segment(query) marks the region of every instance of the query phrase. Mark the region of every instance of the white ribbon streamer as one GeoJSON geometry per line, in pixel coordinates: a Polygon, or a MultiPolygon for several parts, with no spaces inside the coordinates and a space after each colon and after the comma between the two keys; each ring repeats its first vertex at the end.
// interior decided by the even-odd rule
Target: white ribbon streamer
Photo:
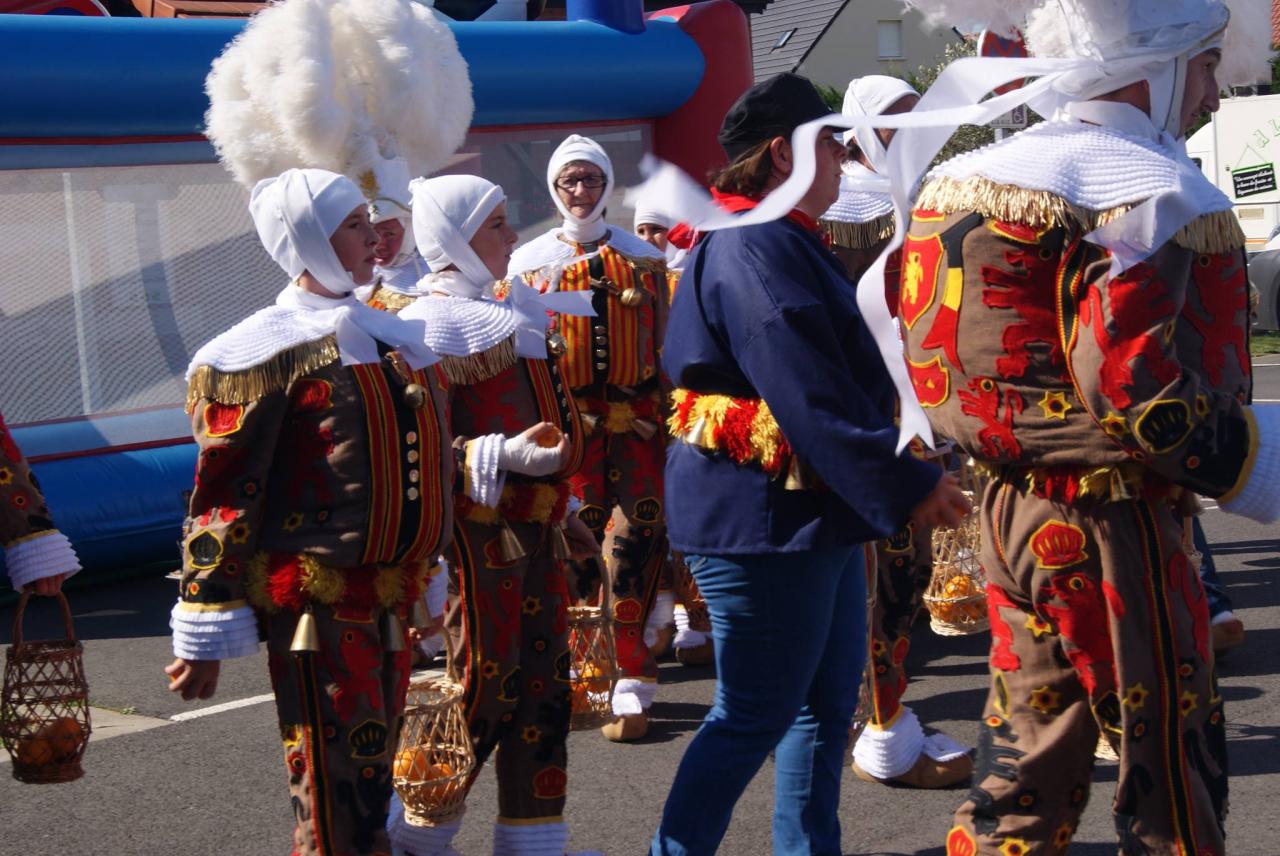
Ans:
{"type": "MultiPolygon", "coordinates": [[[[912,197],[930,163],[960,124],[984,125],[1017,106],[1028,104],[1045,116],[1078,99],[1055,88],[1062,83],[1087,74],[1120,87],[1139,77],[1143,70],[1174,56],[1146,56],[1127,61],[1098,62],[1092,59],[962,58],[948,65],[911,113],[853,118],[835,113],[797,127],[791,139],[794,167],[789,177],[751,210],[735,215],[715,205],[708,194],[672,165],[657,168],[634,194],[666,202],[668,214],[702,232],[766,223],[785,217],[806,195],[816,174],[816,142],[823,128],[882,128],[899,130],[888,149],[886,170],[894,203],[895,235],[858,283],[857,303],[899,395],[901,419],[897,450],[900,454],[916,435],[933,448],[933,434],[907,373],[896,328],[884,299],[884,271],[888,257],[903,244],[912,197]],[[1039,78],[1021,88],[980,102],[985,95],[1004,84],[1029,77],[1039,78]]],[[[1114,264],[1122,269],[1146,258],[1166,240],[1202,212],[1182,197],[1180,185],[1087,236],[1114,254],[1114,264]]]]}

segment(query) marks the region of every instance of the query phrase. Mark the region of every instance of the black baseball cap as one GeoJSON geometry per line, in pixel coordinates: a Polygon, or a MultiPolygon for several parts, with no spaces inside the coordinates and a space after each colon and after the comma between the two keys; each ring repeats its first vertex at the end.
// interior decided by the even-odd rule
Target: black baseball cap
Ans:
{"type": "Polygon", "coordinates": [[[742,94],[727,112],[718,135],[718,140],[731,161],[761,141],[780,136],[789,137],[799,125],[829,115],[832,111],[810,81],[805,77],[791,73],[780,73],[752,87],[742,94]]]}

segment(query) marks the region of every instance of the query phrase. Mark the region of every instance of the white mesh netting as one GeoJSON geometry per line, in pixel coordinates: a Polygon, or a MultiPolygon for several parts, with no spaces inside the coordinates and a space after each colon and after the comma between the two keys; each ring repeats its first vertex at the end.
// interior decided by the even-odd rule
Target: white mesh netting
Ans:
{"type": "MultiPolygon", "coordinates": [[[[11,424],[180,404],[186,396],[183,375],[191,355],[199,346],[241,318],[272,301],[284,277],[258,243],[246,207],[247,195],[218,164],[0,170],[0,362],[0,401],[6,420],[11,424]]],[[[510,199],[509,211],[523,242],[551,226],[557,219],[545,186],[545,163],[567,131],[540,129],[473,134],[445,172],[476,172],[504,185],[510,199]]],[[[599,140],[614,158],[617,183],[610,221],[629,229],[631,213],[620,206],[624,186],[638,182],[637,163],[650,144],[648,125],[581,129],[599,140]]]]}

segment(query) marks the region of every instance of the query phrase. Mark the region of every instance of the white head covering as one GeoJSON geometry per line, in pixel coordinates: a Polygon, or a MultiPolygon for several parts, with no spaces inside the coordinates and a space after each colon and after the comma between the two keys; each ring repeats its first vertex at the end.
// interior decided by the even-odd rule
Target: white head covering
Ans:
{"type": "Polygon", "coordinates": [[[640,226],[646,224],[658,226],[665,229],[670,229],[673,224],[671,218],[658,207],[644,198],[635,204],[633,224],[634,229],[638,230],[640,226]]]}
{"type": "Polygon", "coordinates": [[[250,202],[250,211],[262,243],[272,257],[292,279],[306,271],[316,278],[324,288],[337,294],[346,295],[357,287],[349,272],[343,268],[330,243],[330,237],[351,213],[366,203],[358,187],[345,176],[319,169],[289,169],[274,178],[263,179],[254,187],[250,202]]]}
{"type": "MultiPolygon", "coordinates": [[[[904,80],[882,75],[869,75],[849,81],[842,105],[842,114],[851,118],[879,116],[903,98],[909,96],[919,97],[919,93],[904,80]]],[[[874,128],[860,127],[845,132],[841,139],[846,145],[854,139],[877,173],[882,171],[888,154],[874,128]]]]}
{"type": "Polygon", "coordinates": [[[580,243],[598,241],[606,235],[607,229],[603,214],[614,186],[614,175],[611,161],[602,146],[594,140],[575,134],[566,138],[554,152],[548,164],[547,175],[547,186],[554,203],[564,218],[564,230],[567,236],[580,243]],[[584,161],[599,167],[604,174],[606,182],[598,203],[587,218],[580,218],[572,214],[562,201],[555,186],[555,182],[564,166],[576,161],[584,161]]]}
{"type": "Polygon", "coordinates": [[[469,242],[498,205],[506,199],[503,188],[475,175],[448,175],[429,179],[418,178],[409,184],[413,199],[413,222],[421,255],[433,273],[454,265],[477,291],[488,289],[495,277],[470,246],[469,242]]]}
{"type": "Polygon", "coordinates": [[[373,166],[358,177],[361,189],[368,200],[371,224],[376,224],[395,219],[399,221],[405,232],[399,252],[386,266],[392,268],[403,266],[414,260],[416,242],[412,227],[411,195],[409,185],[412,177],[408,163],[404,158],[378,159],[373,166]]]}

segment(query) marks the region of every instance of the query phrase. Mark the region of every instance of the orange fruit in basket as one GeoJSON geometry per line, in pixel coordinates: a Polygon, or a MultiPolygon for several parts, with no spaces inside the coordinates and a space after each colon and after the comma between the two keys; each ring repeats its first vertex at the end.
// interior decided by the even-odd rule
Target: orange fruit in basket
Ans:
{"type": "Polygon", "coordinates": [[[980,593],[980,589],[972,578],[963,574],[957,574],[946,581],[943,588],[943,596],[947,598],[965,598],[980,593]]]}
{"type": "Polygon", "coordinates": [[[577,714],[585,714],[591,712],[591,704],[587,688],[585,684],[575,684],[572,689],[571,700],[571,712],[577,714]]]}
{"type": "Polygon", "coordinates": [[[37,736],[18,741],[17,749],[17,760],[20,765],[30,767],[37,767],[46,766],[54,763],[54,755],[49,741],[37,736]]]}
{"type": "Polygon", "coordinates": [[[597,663],[588,661],[581,666],[575,685],[584,687],[588,691],[596,693],[607,693],[609,689],[609,679],[603,676],[603,671],[597,663]]]}
{"type": "Polygon", "coordinates": [[[427,751],[421,747],[415,747],[397,752],[393,766],[393,775],[398,778],[422,779],[427,778],[427,774],[432,766],[427,751]]]}
{"type": "Polygon", "coordinates": [[[60,717],[42,729],[39,736],[43,737],[48,743],[55,760],[66,760],[72,757],[79,751],[84,735],[83,727],[76,719],[68,717],[60,717]]]}

